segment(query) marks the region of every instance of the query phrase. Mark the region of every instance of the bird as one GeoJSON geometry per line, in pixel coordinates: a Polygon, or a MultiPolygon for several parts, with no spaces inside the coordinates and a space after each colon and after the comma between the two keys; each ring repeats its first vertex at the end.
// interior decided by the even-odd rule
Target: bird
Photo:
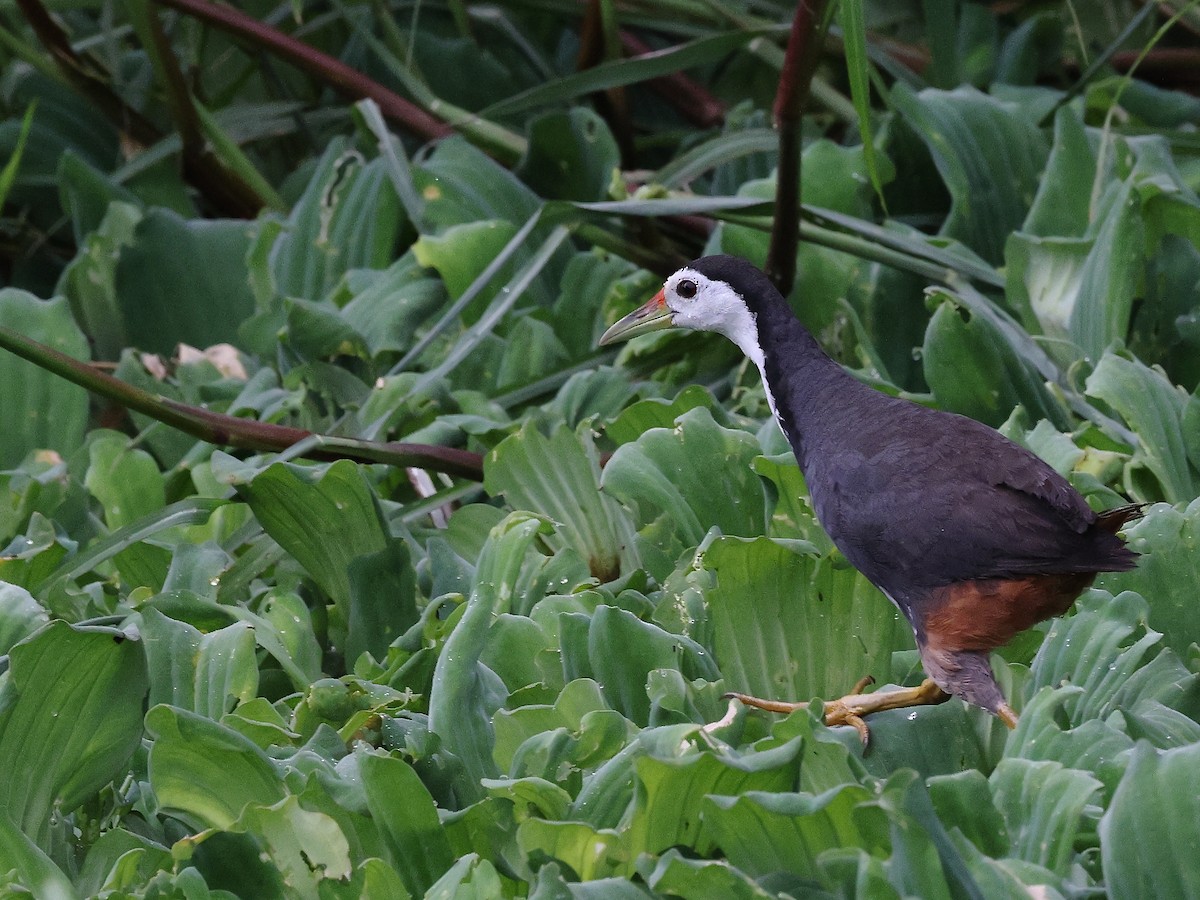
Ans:
{"type": "MultiPolygon", "coordinates": [[[[996,682],[988,654],[1034,624],[1065,612],[1100,573],[1133,569],[1138,558],[1118,532],[1141,513],[1141,503],[1095,512],[1068,480],[1035,455],[981,422],[883,393],[854,377],[826,354],[767,276],[750,262],[727,254],[699,258],[675,271],[651,299],[602,333],[601,346],[667,328],[717,332],[732,341],[759,370],[771,411],[790,444],[806,482],[816,518],[841,553],[900,610],[912,628],[926,677],[920,686],[862,694],[867,678],[848,695],[824,705],[825,724],[855,726],[865,745],[869,735],[863,716],[880,710],[939,703],[955,696],[986,710],[1014,729],[1019,719],[996,682]]],[[[763,709],[786,712],[805,706],[732,693],[728,696],[763,709]]]]}

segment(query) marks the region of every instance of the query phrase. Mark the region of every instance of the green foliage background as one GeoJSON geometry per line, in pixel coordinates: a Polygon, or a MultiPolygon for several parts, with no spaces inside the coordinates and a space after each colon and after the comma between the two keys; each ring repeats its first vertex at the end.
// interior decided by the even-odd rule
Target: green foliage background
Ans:
{"type": "Polygon", "coordinates": [[[355,104],[339,96],[328,58],[294,68],[258,32],[215,27],[197,2],[129,3],[49,4],[74,62],[59,64],[31,29],[41,4],[0,5],[3,346],[31,338],[160,397],[131,415],[9,352],[0,353],[0,895],[139,897],[1198,897],[1200,829],[1200,198],[1200,103],[1154,66],[1159,48],[1196,56],[1196,5],[1096,2],[1012,4],[1008,12],[942,0],[840,5],[803,123],[803,233],[793,305],[834,356],[879,389],[982,419],[1042,455],[1099,507],[1125,497],[1154,504],[1128,534],[1140,568],[1102,578],[1069,615],[1020,637],[993,660],[1021,720],[1015,732],[960,702],[873,716],[871,749],[804,712],[776,718],[728,706],[726,689],[797,700],[838,697],[863,676],[909,685],[922,677],[907,626],[821,532],[753,369],[720,338],[667,333],[599,352],[595,339],[681,261],[715,250],[766,260],[779,149],[769,121],[793,7],[781,2],[594,2],[244,4],[243,11],[347,65],[380,91],[355,104]],[[369,441],[463,448],[462,466],[401,467],[339,459],[369,441]],[[146,416],[182,408],[230,414],[215,442],[263,450],[233,454],[146,416]],[[266,452],[254,421],[317,433],[284,453],[266,452]],[[1128,72],[1142,49],[1156,85],[1128,72]],[[423,134],[421,110],[453,128],[423,134]]]}

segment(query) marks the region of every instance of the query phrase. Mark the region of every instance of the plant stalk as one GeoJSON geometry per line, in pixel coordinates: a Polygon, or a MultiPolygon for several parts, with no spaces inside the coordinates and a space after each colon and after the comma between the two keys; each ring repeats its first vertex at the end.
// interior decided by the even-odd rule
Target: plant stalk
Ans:
{"type": "Polygon", "coordinates": [[[313,449],[302,454],[308,458],[325,460],[348,459],[360,462],[429,469],[476,480],[482,480],[482,455],[457,448],[399,442],[379,442],[317,434],[304,429],[255,421],[184,404],[126,383],[62,352],[33,340],[6,326],[0,326],[0,347],[96,394],[209,443],[259,452],[281,452],[302,441],[312,442],[313,449]]]}
{"type": "Polygon", "coordinates": [[[827,0],[799,0],[793,20],[774,108],[774,120],[779,136],[779,159],[776,190],[775,217],[764,271],[783,295],[788,295],[794,283],[796,271],[796,253],[800,236],[801,162],[801,123],[803,111],[809,95],[812,79],[824,49],[825,11],[827,0]]]}

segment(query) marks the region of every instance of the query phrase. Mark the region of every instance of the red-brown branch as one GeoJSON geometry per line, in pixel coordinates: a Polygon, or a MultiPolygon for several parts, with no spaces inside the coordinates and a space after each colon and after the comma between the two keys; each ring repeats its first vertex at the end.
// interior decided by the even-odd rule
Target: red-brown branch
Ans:
{"type": "Polygon", "coordinates": [[[801,184],[801,120],[813,77],[823,51],[823,23],[826,0],[799,0],[793,21],[774,107],[774,121],[779,134],[779,158],[774,219],[765,271],[783,295],[790,293],[796,274],[796,252],[799,241],[799,223],[801,184]]]}
{"type": "Polygon", "coordinates": [[[449,136],[453,129],[415,104],[335,58],[231,7],[200,0],[156,0],[161,4],[175,9],[275,54],[312,76],[319,79],[343,95],[355,100],[367,98],[374,100],[386,118],[426,140],[449,136]]]}

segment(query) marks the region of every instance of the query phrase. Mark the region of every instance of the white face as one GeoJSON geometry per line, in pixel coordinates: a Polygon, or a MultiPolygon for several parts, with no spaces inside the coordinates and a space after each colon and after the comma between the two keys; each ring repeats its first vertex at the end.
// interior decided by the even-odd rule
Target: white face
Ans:
{"type": "Polygon", "coordinates": [[[741,296],[726,283],[712,280],[692,269],[684,267],[671,275],[664,284],[664,300],[673,313],[672,323],[675,327],[717,332],[732,340],[761,370],[763,357],[759,342],[755,317],[749,310],[741,296]]]}

